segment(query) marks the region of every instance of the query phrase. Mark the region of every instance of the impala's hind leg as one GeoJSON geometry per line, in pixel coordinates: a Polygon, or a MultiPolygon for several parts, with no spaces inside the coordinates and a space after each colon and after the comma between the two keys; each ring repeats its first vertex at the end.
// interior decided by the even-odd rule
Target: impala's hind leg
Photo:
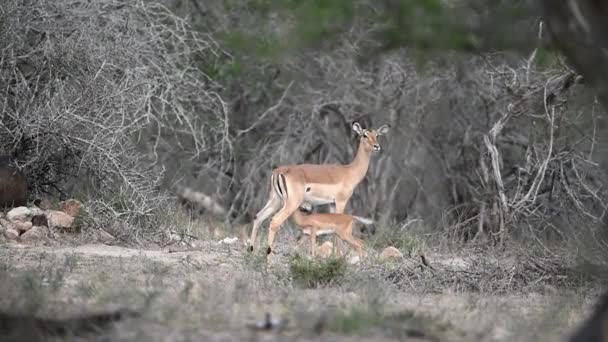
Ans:
{"type": "Polygon", "coordinates": [[[253,251],[256,245],[257,232],[262,222],[279,209],[281,202],[280,198],[278,197],[273,189],[271,189],[268,202],[266,204],[255,216],[252,231],[251,233],[249,251],[253,251]]]}
{"type": "Polygon", "coordinates": [[[340,239],[345,241],[349,244],[354,248],[356,249],[360,259],[362,259],[364,255],[363,254],[363,241],[354,237],[352,234],[352,231],[353,221],[351,221],[345,230],[339,232],[339,235],[340,239]]]}
{"type": "Polygon", "coordinates": [[[282,223],[297,210],[303,199],[304,198],[298,197],[296,198],[290,198],[284,202],[283,208],[276,213],[272,219],[270,223],[268,237],[267,257],[267,261],[270,261],[270,254],[272,253],[272,249],[275,237],[282,223]]]}

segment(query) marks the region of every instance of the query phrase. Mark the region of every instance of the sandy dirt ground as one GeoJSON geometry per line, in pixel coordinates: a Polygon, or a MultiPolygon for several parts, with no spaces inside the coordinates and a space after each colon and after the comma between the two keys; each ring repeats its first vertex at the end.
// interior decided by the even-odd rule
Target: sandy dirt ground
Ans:
{"type": "MultiPolygon", "coordinates": [[[[268,268],[260,255],[245,253],[241,245],[227,245],[212,241],[201,241],[195,249],[187,250],[173,247],[146,250],[100,244],[63,247],[30,246],[13,243],[0,245],[0,310],[7,312],[26,312],[36,316],[66,319],[86,314],[127,308],[141,313],[139,317],[127,318],[93,333],[71,336],[73,340],[154,341],[364,341],[372,339],[381,341],[562,341],[588,313],[595,297],[590,291],[557,288],[549,285],[509,292],[490,290],[469,290],[457,285],[426,286],[414,272],[397,284],[389,277],[400,267],[398,262],[385,267],[376,259],[349,266],[347,274],[339,281],[315,288],[306,288],[295,284],[290,273],[288,256],[279,254],[268,268]],[[252,328],[251,324],[263,320],[267,312],[273,319],[284,320],[279,328],[261,331],[252,328]]],[[[429,252],[426,257],[435,264],[465,273],[471,262],[466,257],[429,252]]]]}

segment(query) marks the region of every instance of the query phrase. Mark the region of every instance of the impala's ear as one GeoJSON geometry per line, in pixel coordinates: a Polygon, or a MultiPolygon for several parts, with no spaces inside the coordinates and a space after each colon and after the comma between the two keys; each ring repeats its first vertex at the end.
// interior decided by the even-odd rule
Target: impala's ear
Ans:
{"type": "Polygon", "coordinates": [[[364,135],[363,134],[363,131],[359,123],[358,122],[354,122],[352,126],[353,130],[354,131],[360,136],[364,135]]]}
{"type": "Polygon", "coordinates": [[[384,125],[380,127],[379,127],[376,132],[377,136],[383,135],[388,133],[388,132],[390,128],[388,125],[384,125]]]}

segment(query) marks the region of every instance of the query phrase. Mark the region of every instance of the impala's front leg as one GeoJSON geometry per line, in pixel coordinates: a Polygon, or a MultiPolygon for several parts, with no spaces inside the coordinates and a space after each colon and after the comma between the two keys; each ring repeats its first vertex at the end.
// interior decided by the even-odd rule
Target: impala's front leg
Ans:
{"type": "Polygon", "coordinates": [[[317,227],[315,226],[311,226],[310,229],[311,234],[310,237],[311,251],[311,255],[314,259],[315,255],[316,243],[317,227]]]}
{"type": "MultiPolygon", "coordinates": [[[[334,209],[336,213],[343,214],[347,202],[350,197],[350,196],[345,199],[336,199],[334,209]]],[[[337,256],[342,256],[342,252],[343,248],[342,239],[338,238],[337,234],[334,234],[334,244],[337,256]]]]}

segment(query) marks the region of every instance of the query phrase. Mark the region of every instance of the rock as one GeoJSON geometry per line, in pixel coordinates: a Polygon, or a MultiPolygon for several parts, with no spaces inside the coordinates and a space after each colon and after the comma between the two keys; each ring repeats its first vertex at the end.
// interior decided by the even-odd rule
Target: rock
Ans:
{"type": "Polygon", "coordinates": [[[32,222],[26,222],[16,221],[12,223],[15,230],[16,230],[20,233],[23,233],[31,229],[33,225],[32,226],[32,222]]]}
{"type": "Polygon", "coordinates": [[[76,217],[79,213],[82,206],[81,202],[77,200],[73,199],[71,199],[64,201],[60,202],[60,210],[65,213],[72,217],[76,217]]]}
{"type": "Polygon", "coordinates": [[[353,264],[357,264],[360,263],[360,259],[359,256],[355,256],[349,259],[349,263],[355,265],[353,264]]]}
{"type": "Polygon", "coordinates": [[[33,226],[33,227],[24,233],[19,237],[20,241],[23,242],[27,243],[40,240],[46,238],[48,234],[48,228],[47,228],[43,226],[33,226]]]}
{"type": "Polygon", "coordinates": [[[103,229],[99,229],[95,231],[95,236],[97,240],[103,243],[106,243],[111,242],[115,240],[115,237],[107,232],[103,229]]]}
{"type": "Polygon", "coordinates": [[[231,245],[237,243],[239,239],[237,238],[239,237],[235,237],[229,238],[227,237],[220,241],[221,244],[227,244],[231,245]]]}
{"type": "Polygon", "coordinates": [[[8,212],[6,216],[9,221],[27,221],[32,215],[33,217],[32,212],[29,207],[21,206],[12,209],[8,212]]]}
{"type": "Polygon", "coordinates": [[[403,258],[403,255],[397,248],[390,246],[388,247],[387,247],[382,251],[380,255],[380,259],[384,261],[393,259],[391,260],[399,259],[403,258]]]}
{"type": "Polygon", "coordinates": [[[62,211],[53,210],[49,210],[46,215],[48,220],[49,227],[54,228],[70,228],[74,220],[74,217],[62,211]]]}
{"type": "Polygon", "coordinates": [[[12,209],[6,214],[6,218],[10,221],[18,221],[25,222],[30,221],[32,217],[36,215],[40,215],[44,214],[40,208],[34,207],[28,208],[30,207],[21,206],[12,209]]]}
{"type": "Polygon", "coordinates": [[[329,241],[325,241],[318,249],[317,252],[318,256],[322,258],[327,258],[332,254],[333,248],[333,243],[329,241]]]}
{"type": "Polygon", "coordinates": [[[19,232],[16,230],[12,228],[6,228],[3,233],[4,237],[10,240],[14,240],[15,239],[19,236],[19,232]]]}
{"type": "Polygon", "coordinates": [[[0,218],[0,231],[4,231],[4,230],[9,228],[13,228],[13,224],[7,220],[3,218],[0,218]]]}

